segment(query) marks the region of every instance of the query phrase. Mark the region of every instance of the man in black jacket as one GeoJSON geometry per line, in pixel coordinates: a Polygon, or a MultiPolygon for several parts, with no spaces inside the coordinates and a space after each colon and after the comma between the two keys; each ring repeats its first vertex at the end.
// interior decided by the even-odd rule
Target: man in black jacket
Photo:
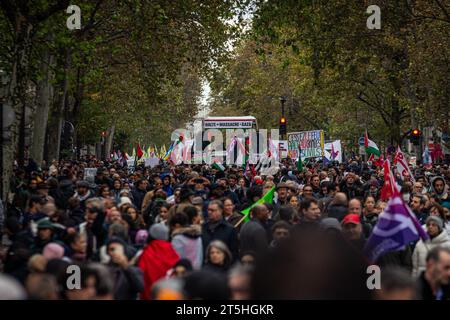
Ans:
{"type": "Polygon", "coordinates": [[[250,213],[252,217],[252,219],[244,224],[241,229],[240,234],[240,246],[241,252],[253,251],[259,254],[264,254],[268,248],[269,242],[268,234],[266,228],[266,224],[269,216],[269,212],[268,208],[264,205],[260,204],[253,207],[250,213]]]}
{"type": "Polygon", "coordinates": [[[205,251],[211,241],[216,240],[221,240],[227,245],[233,256],[233,260],[236,260],[238,257],[238,242],[237,233],[234,227],[223,219],[223,203],[219,200],[212,200],[208,206],[208,221],[203,224],[202,229],[202,237],[203,247],[205,251]]]}
{"type": "Polygon", "coordinates": [[[133,200],[133,203],[139,212],[141,209],[143,200],[147,192],[147,188],[148,182],[146,179],[141,179],[137,181],[136,186],[132,191],[133,200]]]}
{"type": "Polygon", "coordinates": [[[422,300],[446,300],[450,299],[450,249],[445,247],[440,247],[438,246],[429,251],[426,260],[426,270],[422,272],[418,279],[418,284],[422,300]]]}

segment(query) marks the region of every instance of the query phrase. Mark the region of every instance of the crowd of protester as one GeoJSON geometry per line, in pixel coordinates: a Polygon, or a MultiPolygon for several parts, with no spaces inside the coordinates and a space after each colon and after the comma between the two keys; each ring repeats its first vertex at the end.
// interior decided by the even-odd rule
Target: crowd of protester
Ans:
{"type": "Polygon", "coordinates": [[[402,196],[430,237],[412,244],[400,251],[391,252],[381,257],[377,264],[382,268],[381,289],[371,290],[366,285],[368,261],[364,257],[363,248],[387,202],[379,199],[384,176],[381,167],[370,166],[358,159],[342,163],[332,162],[326,165],[310,162],[300,173],[292,162],[284,161],[276,175],[257,175],[238,166],[227,166],[223,172],[208,165],[171,165],[164,163],[152,168],[139,165],[134,168],[123,167],[116,162],[100,161],[90,156],[78,161],[62,161],[39,165],[30,160],[26,167],[16,167],[11,182],[11,196],[0,204],[0,225],[2,232],[0,252],[0,299],[309,299],[313,298],[338,299],[348,298],[371,299],[450,299],[450,197],[448,191],[450,183],[450,170],[446,164],[434,165],[430,168],[411,167],[414,177],[397,178],[402,196]],[[247,221],[240,211],[252,205],[272,188],[276,188],[273,202],[254,206],[247,221]],[[66,270],[73,265],[79,266],[81,288],[73,289],[69,284],[72,274],[66,270]],[[96,176],[86,176],[86,168],[97,168],[96,176]]]}

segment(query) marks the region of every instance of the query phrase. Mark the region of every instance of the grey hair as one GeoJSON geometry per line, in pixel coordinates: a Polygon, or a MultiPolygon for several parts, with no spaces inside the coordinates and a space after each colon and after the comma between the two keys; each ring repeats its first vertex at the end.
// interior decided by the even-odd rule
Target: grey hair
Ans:
{"type": "Polygon", "coordinates": [[[230,251],[227,245],[223,242],[219,240],[213,240],[208,246],[206,250],[205,261],[208,262],[209,260],[209,255],[212,247],[214,247],[224,252],[225,256],[225,260],[229,259],[228,260],[230,263],[232,260],[232,256],[230,251]]]}

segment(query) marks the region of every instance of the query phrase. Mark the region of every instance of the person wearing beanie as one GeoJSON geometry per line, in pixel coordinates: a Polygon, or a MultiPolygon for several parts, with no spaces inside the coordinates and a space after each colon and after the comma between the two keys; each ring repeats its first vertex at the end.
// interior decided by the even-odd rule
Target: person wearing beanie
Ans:
{"type": "Polygon", "coordinates": [[[57,243],[53,242],[46,245],[43,250],[43,256],[48,259],[46,260],[56,259],[60,259],[64,257],[64,247],[57,243]]]}
{"type": "Polygon", "coordinates": [[[33,244],[31,247],[32,252],[35,253],[42,253],[44,247],[52,241],[54,237],[54,229],[55,229],[53,224],[50,220],[46,219],[42,219],[38,222],[37,227],[38,231],[33,244]]]}
{"type": "Polygon", "coordinates": [[[412,258],[413,268],[412,273],[414,277],[418,277],[426,268],[426,258],[429,251],[438,246],[450,248],[450,240],[446,231],[444,228],[444,223],[440,217],[436,216],[429,216],[426,220],[426,229],[429,239],[425,240],[425,241],[421,239],[417,244],[414,250],[412,258]]]}
{"type": "Polygon", "coordinates": [[[326,230],[335,230],[340,233],[342,230],[341,224],[339,222],[336,218],[325,218],[320,221],[320,225],[326,230]]]}
{"type": "Polygon", "coordinates": [[[177,252],[175,251],[170,242],[168,242],[169,236],[169,229],[164,224],[156,223],[149,228],[147,243],[137,261],[137,265],[142,271],[144,275],[144,289],[141,293],[141,299],[146,300],[151,300],[151,289],[154,283],[160,279],[166,276],[167,272],[178,262],[180,258],[177,252]]]}

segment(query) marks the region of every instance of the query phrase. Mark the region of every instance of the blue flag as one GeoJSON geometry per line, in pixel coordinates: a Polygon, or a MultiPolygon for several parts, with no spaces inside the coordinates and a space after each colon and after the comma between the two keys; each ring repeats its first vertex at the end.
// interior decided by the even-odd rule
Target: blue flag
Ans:
{"type": "Polygon", "coordinates": [[[428,239],[428,236],[408,206],[404,202],[399,193],[395,193],[390,200],[386,208],[380,215],[376,225],[364,248],[365,255],[373,263],[377,261],[379,257],[388,252],[401,250],[411,242],[419,239],[419,237],[424,240],[428,239]]]}

